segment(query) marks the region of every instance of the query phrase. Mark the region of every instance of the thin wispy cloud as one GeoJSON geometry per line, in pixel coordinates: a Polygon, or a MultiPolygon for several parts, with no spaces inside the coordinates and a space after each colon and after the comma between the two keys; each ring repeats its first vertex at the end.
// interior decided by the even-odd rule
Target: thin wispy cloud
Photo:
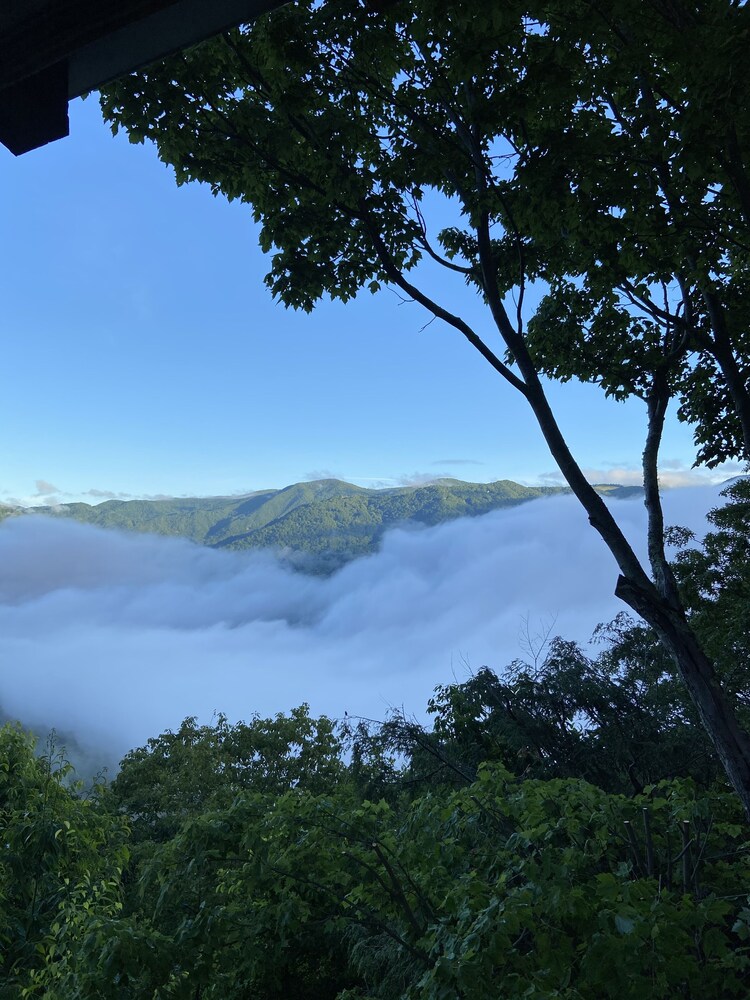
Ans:
{"type": "Polygon", "coordinates": [[[409,474],[402,474],[395,479],[396,484],[400,486],[419,486],[428,485],[442,477],[434,473],[422,472],[414,472],[409,474]]]}
{"type": "Polygon", "coordinates": [[[92,498],[95,500],[120,499],[133,499],[133,494],[92,488],[83,492],[81,495],[92,498]]]}
{"type": "MultiPolygon", "coordinates": [[[[57,507],[63,504],[74,502],[80,502],[96,504],[108,500],[168,500],[178,498],[173,494],[139,494],[94,487],[77,491],[63,490],[44,480],[36,480],[35,485],[35,492],[25,496],[10,496],[6,490],[3,495],[5,498],[4,502],[10,505],[24,507],[50,506],[57,507]]],[[[180,494],[179,498],[186,498],[188,494],[180,494]]],[[[237,493],[238,496],[246,494],[237,493]]]]}
{"type": "Polygon", "coordinates": [[[346,481],[356,485],[363,484],[367,484],[368,488],[376,489],[381,488],[389,488],[398,484],[396,479],[385,477],[373,477],[352,476],[348,477],[344,477],[346,481]]]}
{"type": "MultiPolygon", "coordinates": [[[[518,639],[524,623],[554,619],[556,633],[585,642],[598,622],[608,620],[623,607],[614,597],[616,566],[572,497],[561,496],[427,529],[389,531],[378,554],[354,561],[327,579],[292,572],[270,553],[236,553],[200,547],[183,540],[102,530],[63,519],[18,516],[0,523],[0,711],[44,732],[51,726],[72,733],[110,765],[130,748],[193,714],[207,721],[216,709],[235,719],[287,710],[306,700],[314,713],[383,716],[393,704],[421,714],[433,687],[487,664],[500,670],[522,652],[518,639]]],[[[671,491],[667,499],[667,521],[703,532],[705,510],[717,505],[717,489],[671,491]]],[[[644,518],[641,501],[611,501],[628,536],[643,550],[644,518]]]]}
{"type": "Polygon", "coordinates": [[[93,488],[83,492],[83,495],[97,499],[113,499],[117,497],[116,493],[111,491],[103,490],[93,488]]]}
{"type": "Polygon", "coordinates": [[[53,484],[43,479],[37,479],[35,483],[36,496],[41,497],[47,497],[60,494],[61,492],[59,488],[53,484]]]}

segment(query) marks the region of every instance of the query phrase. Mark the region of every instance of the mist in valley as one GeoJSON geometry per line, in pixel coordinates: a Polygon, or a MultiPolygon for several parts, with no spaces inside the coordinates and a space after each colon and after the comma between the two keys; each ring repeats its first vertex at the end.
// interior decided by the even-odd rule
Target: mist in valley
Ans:
{"type": "MultiPolygon", "coordinates": [[[[390,530],[376,554],[355,560],[327,578],[297,573],[272,553],[218,551],[178,539],[123,533],[45,517],[15,517],[0,524],[0,656],[5,667],[1,711],[44,736],[53,726],[89,769],[114,766],[126,751],[193,714],[206,722],[218,711],[235,720],[287,711],[305,701],[314,715],[384,717],[394,706],[421,717],[434,685],[459,680],[485,664],[500,672],[510,661],[527,656],[529,640],[546,631],[587,643],[595,626],[625,608],[613,595],[617,567],[572,497],[560,496],[430,528],[390,530]]],[[[666,491],[666,520],[704,534],[706,512],[721,503],[718,486],[666,491]]],[[[644,553],[645,515],[641,499],[609,501],[629,538],[644,553]]]]}

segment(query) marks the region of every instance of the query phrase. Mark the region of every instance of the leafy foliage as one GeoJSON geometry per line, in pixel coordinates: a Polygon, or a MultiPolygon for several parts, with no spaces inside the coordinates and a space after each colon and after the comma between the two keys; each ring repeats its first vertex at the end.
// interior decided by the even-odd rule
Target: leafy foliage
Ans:
{"type": "Polygon", "coordinates": [[[742,70],[748,18],[746,6],[723,0],[677,6],[619,0],[605,10],[590,1],[488,4],[480,12],[448,0],[376,6],[351,1],[334,5],[299,2],[106,89],[101,104],[114,129],[125,127],[134,143],[152,139],[180,182],[201,180],[218,193],[250,204],[261,227],[261,244],[272,256],[266,284],[285,304],[308,310],[325,294],[343,300],[392,282],[472,339],[446,308],[409,286],[409,276],[426,257],[484,295],[503,334],[508,332],[499,299],[515,287],[522,300],[529,281],[546,281],[550,291],[528,330],[530,348],[541,368],[558,377],[591,379],[613,396],[648,395],[654,372],[665,371],[708,465],[744,453],[742,388],[748,354],[747,231],[750,219],[748,84],[742,70]],[[460,223],[428,232],[427,194],[443,196],[460,209],[460,223]]]}
{"type": "MultiPolygon", "coordinates": [[[[573,644],[556,639],[530,664],[515,663],[501,679],[485,669],[464,683],[436,689],[431,730],[395,716],[379,727],[311,718],[305,705],[288,715],[233,724],[221,715],[207,726],[190,719],[128,754],[108,794],[82,801],[16,729],[3,730],[8,773],[31,775],[38,782],[9,784],[6,830],[19,873],[40,867],[38,846],[50,816],[76,816],[69,829],[85,830],[85,853],[58,855],[49,845],[37,897],[33,955],[7,996],[143,998],[366,1000],[425,1000],[565,997],[573,1000],[743,997],[750,986],[750,910],[746,898],[750,848],[739,802],[721,782],[721,771],[664,654],[644,629],[621,618],[603,631],[608,645],[591,661],[573,644]],[[129,859],[123,846],[123,817],[131,826],[129,859]]],[[[6,943],[20,955],[28,939],[12,916],[30,907],[13,901],[28,886],[19,875],[0,906],[6,943]]]]}
{"type": "Polygon", "coordinates": [[[676,572],[693,624],[716,663],[724,684],[732,696],[742,717],[747,721],[750,708],[750,676],[747,671],[750,660],[750,636],[748,632],[747,609],[750,602],[750,480],[743,478],[735,481],[724,490],[725,504],[709,513],[708,519],[715,527],[703,540],[700,548],[684,548],[676,557],[676,572]]]}
{"type": "Polygon", "coordinates": [[[199,726],[194,718],[187,718],[176,732],[167,732],[149,740],[147,745],[127,754],[112,785],[113,802],[133,817],[133,830],[137,838],[160,841],[172,837],[183,822],[206,811],[229,805],[240,792],[248,789],[268,795],[279,795],[290,788],[302,787],[314,792],[334,785],[341,773],[340,744],[332,724],[327,718],[311,719],[307,706],[303,705],[287,716],[279,715],[272,719],[253,718],[250,723],[230,724],[222,714],[210,725],[199,726]]]}
{"type": "Polygon", "coordinates": [[[484,667],[467,682],[438,688],[429,706],[434,716],[434,733],[447,755],[471,774],[481,761],[497,761],[517,776],[547,778],[581,777],[611,792],[631,794],[662,779],[693,776],[705,785],[721,775],[709,742],[697,722],[695,712],[671,664],[652,634],[622,616],[606,629],[611,647],[593,661],[574,644],[555,638],[542,662],[535,665],[516,661],[501,677],[484,667]]]}
{"type": "Polygon", "coordinates": [[[76,899],[93,891],[107,897],[113,906],[119,906],[119,875],[128,855],[123,824],[104,809],[99,788],[85,796],[82,787],[71,782],[71,767],[50,739],[44,753],[36,754],[34,740],[9,723],[0,730],[0,965],[0,996],[10,998],[25,996],[42,965],[55,960],[57,937],[62,933],[65,916],[76,899]]]}
{"type": "Polygon", "coordinates": [[[461,789],[438,789],[392,804],[357,799],[344,782],[320,796],[297,788],[275,797],[244,790],[231,805],[191,818],[139,868],[132,916],[112,917],[99,893],[88,891],[66,928],[67,954],[46,965],[44,981],[54,997],[57,981],[76,965],[79,995],[125,996],[204,997],[418,998],[571,997],[742,997],[749,986],[748,915],[736,890],[749,874],[739,806],[727,792],[697,793],[690,782],[664,782],[633,799],[610,795],[579,779],[517,780],[500,765],[481,765],[475,782],[461,789]]]}

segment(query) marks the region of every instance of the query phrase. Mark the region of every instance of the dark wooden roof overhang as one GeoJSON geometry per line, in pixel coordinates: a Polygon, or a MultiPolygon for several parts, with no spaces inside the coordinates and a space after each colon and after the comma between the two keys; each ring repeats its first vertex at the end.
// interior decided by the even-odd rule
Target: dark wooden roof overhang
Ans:
{"type": "Polygon", "coordinates": [[[252,20],[267,10],[280,6],[285,0],[13,0],[0,5],[0,142],[17,155],[68,135],[68,101],[170,53],[199,42],[226,29],[252,20]]]}

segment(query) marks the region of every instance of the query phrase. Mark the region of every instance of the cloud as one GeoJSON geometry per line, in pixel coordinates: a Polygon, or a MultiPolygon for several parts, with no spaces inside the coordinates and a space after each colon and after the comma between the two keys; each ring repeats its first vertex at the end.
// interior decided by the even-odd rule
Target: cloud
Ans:
{"type": "Polygon", "coordinates": [[[43,497],[61,494],[61,492],[58,487],[45,480],[40,479],[35,481],[36,496],[43,497]]]}
{"type": "MultiPolygon", "coordinates": [[[[639,467],[627,465],[613,465],[604,465],[602,468],[584,467],[582,470],[588,481],[594,484],[614,484],[630,486],[635,485],[642,486],[642,473],[639,467]]],[[[553,470],[539,475],[538,480],[540,484],[554,486],[566,486],[564,478],[558,470],[553,470]]]]}
{"type": "Polygon", "coordinates": [[[351,476],[347,477],[342,477],[346,481],[356,485],[364,485],[368,488],[373,489],[389,489],[402,484],[398,479],[387,477],[374,477],[351,476]]]}
{"type": "Polygon", "coordinates": [[[391,489],[395,487],[428,485],[445,477],[433,472],[415,472],[410,474],[404,474],[394,477],[348,477],[346,481],[358,484],[364,484],[373,489],[391,489]]]}
{"type": "Polygon", "coordinates": [[[34,492],[26,495],[8,497],[8,503],[19,507],[38,507],[42,506],[51,507],[57,506],[62,502],[62,498],[68,498],[72,495],[62,490],[54,484],[44,479],[36,479],[34,485],[34,492]]]}
{"type": "MultiPolygon", "coordinates": [[[[391,705],[421,714],[434,687],[487,664],[499,670],[520,654],[526,619],[533,633],[539,622],[555,618],[555,633],[586,642],[594,626],[623,608],[613,596],[616,566],[572,497],[559,496],[432,528],[389,531],[378,554],[352,562],[328,579],[293,573],[270,553],[236,553],[200,547],[184,540],[117,532],[40,516],[12,518],[0,523],[0,710],[43,733],[51,726],[74,734],[82,747],[96,750],[93,758],[112,764],[128,750],[192,714],[206,721],[216,709],[235,719],[286,711],[306,700],[314,713],[384,716],[391,705]]],[[[682,524],[702,534],[704,512],[717,504],[717,488],[672,491],[667,497],[667,524],[682,524]]],[[[611,502],[629,537],[643,550],[643,504],[635,500],[611,502]]]]}
{"type": "Polygon", "coordinates": [[[128,497],[131,495],[127,494],[119,494],[111,491],[92,488],[83,492],[82,496],[89,496],[98,499],[112,499],[128,497]]]}
{"type": "MultiPolygon", "coordinates": [[[[90,497],[100,500],[114,499],[125,500],[160,500],[175,499],[174,495],[162,494],[136,494],[92,488],[81,493],[80,496],[90,497]]],[[[72,494],[66,494],[68,497],[72,494]]]]}
{"type": "Polygon", "coordinates": [[[666,486],[684,486],[721,484],[747,472],[747,464],[733,461],[725,462],[713,469],[694,469],[679,460],[664,460],[660,466],[660,482],[666,486]]]}
{"type": "Polygon", "coordinates": [[[62,490],[50,482],[43,480],[36,480],[34,493],[24,496],[8,497],[8,503],[18,506],[27,507],[52,506],[58,506],[63,503],[76,502],[88,502],[89,498],[95,502],[111,499],[136,499],[137,495],[133,494],[95,488],[74,492],[62,490]]]}
{"type": "Polygon", "coordinates": [[[395,483],[400,486],[416,486],[427,485],[436,481],[442,478],[434,473],[416,472],[409,474],[403,474],[395,479],[395,483]]]}

